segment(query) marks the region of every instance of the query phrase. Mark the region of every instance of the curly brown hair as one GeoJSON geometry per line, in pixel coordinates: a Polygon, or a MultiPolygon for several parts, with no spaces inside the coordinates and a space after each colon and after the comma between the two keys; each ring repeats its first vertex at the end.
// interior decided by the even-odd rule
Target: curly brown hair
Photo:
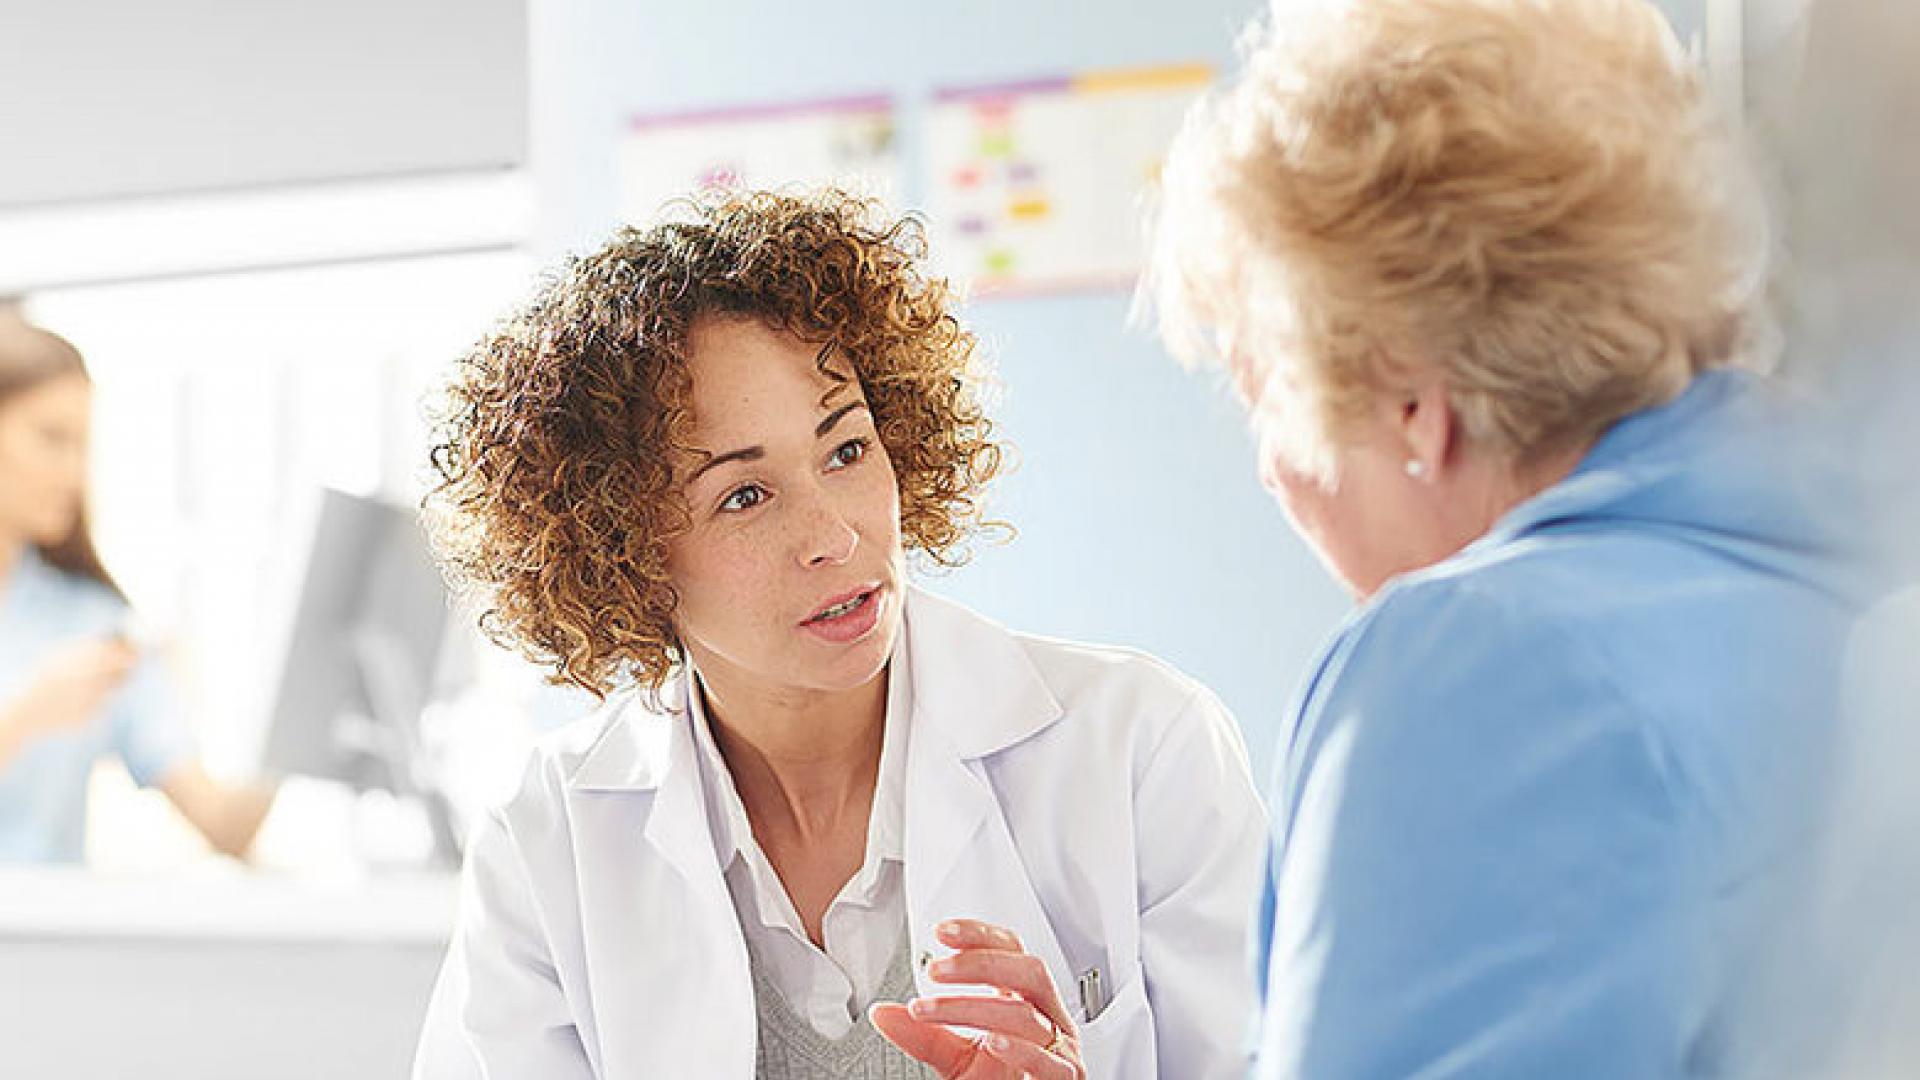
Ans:
{"type": "Polygon", "coordinates": [[[712,194],[679,201],[652,228],[621,228],[598,251],[568,260],[515,312],[461,357],[438,412],[430,459],[437,479],[424,504],[440,560],[455,585],[480,594],[486,634],[549,669],[551,679],[605,695],[629,680],[658,688],[682,659],[672,620],[678,598],[667,572],[668,541],[691,523],[671,462],[690,447],[688,337],[697,321],[711,317],[751,317],[813,343],[831,343],[852,365],[898,479],[904,544],[943,566],[965,561],[967,540],[981,527],[980,498],[1004,459],[980,400],[974,336],[956,320],[947,283],[924,272],[925,230],[914,218],[891,219],[875,201],[826,188],[802,194],[764,192],[712,194]]]}

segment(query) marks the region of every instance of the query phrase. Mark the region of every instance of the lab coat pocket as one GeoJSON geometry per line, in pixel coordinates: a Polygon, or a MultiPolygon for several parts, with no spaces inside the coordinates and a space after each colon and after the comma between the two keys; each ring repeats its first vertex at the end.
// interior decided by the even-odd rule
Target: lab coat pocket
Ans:
{"type": "Polygon", "coordinates": [[[1126,971],[1126,981],[1097,1016],[1079,1027],[1082,1058],[1089,1077],[1099,1080],[1153,1080],[1157,1075],[1155,1039],[1151,1012],[1140,967],[1136,964],[1126,971]]]}

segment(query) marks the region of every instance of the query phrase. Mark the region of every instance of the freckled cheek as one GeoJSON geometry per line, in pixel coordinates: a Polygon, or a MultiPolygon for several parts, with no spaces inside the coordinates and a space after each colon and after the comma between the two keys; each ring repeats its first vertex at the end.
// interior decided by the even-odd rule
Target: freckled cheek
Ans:
{"type": "Polygon", "coordinates": [[[849,484],[837,487],[837,514],[859,534],[862,547],[900,537],[900,487],[890,458],[881,450],[867,459],[865,465],[847,477],[849,484]]]}
{"type": "Polygon", "coordinates": [[[740,536],[683,538],[668,561],[668,574],[680,598],[675,620],[683,632],[702,638],[737,635],[744,628],[768,618],[766,610],[776,584],[763,551],[740,536]]]}
{"type": "Polygon", "coordinates": [[[858,515],[856,528],[866,542],[899,547],[901,504],[897,478],[888,461],[883,456],[863,480],[854,512],[858,515]]]}

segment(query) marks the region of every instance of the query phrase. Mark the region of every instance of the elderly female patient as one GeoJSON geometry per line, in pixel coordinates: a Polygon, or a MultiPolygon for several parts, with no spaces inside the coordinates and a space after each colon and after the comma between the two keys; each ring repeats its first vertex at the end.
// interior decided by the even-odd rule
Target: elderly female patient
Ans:
{"type": "Polygon", "coordinates": [[[844,195],[710,200],[573,262],[463,362],[437,456],[443,548],[455,572],[485,588],[498,631],[573,683],[614,695],[606,708],[540,750],[517,797],[480,827],[469,855],[463,912],[423,1038],[416,1072],[426,1077],[1210,1077],[1235,1075],[1254,990],[1243,966],[1265,825],[1232,721],[1210,693],[1143,655],[1015,635],[908,584],[905,549],[950,561],[969,536],[1000,453],[975,396],[971,336],[953,319],[944,285],[921,274],[918,231],[844,195]]]}
{"type": "Polygon", "coordinates": [[[1857,600],[1819,454],[1794,434],[1798,418],[1740,348],[1754,269],[1703,98],[1658,12],[1638,0],[1359,0],[1325,5],[1260,32],[1238,82],[1192,116],[1167,165],[1155,269],[1164,327],[1189,354],[1210,341],[1252,408],[1265,480],[1300,532],[1362,602],[1313,670],[1293,713],[1273,786],[1259,1075],[1266,1077],[1555,1076],[1662,1078],[1735,1069],[1729,1054],[1822,779],[1840,635],[1857,600]]]}

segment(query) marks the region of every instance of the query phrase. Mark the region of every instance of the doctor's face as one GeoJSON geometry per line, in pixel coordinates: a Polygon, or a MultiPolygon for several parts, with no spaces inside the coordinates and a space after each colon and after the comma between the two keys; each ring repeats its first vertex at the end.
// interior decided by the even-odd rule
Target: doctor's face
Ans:
{"type": "Polygon", "coordinates": [[[818,368],[822,347],[750,319],[712,317],[695,324],[689,343],[693,444],[707,455],[686,454],[675,467],[691,513],[691,528],[670,541],[667,568],[679,599],[673,622],[679,638],[705,677],[769,693],[843,691],[866,685],[883,671],[900,622],[903,567],[899,496],[895,475],[852,367],[843,355],[829,351],[825,373],[818,368]]]}
{"type": "Polygon", "coordinates": [[[0,538],[51,546],[65,540],[78,522],[86,485],[91,389],[85,375],[74,373],[47,379],[0,400],[0,538]]]}

